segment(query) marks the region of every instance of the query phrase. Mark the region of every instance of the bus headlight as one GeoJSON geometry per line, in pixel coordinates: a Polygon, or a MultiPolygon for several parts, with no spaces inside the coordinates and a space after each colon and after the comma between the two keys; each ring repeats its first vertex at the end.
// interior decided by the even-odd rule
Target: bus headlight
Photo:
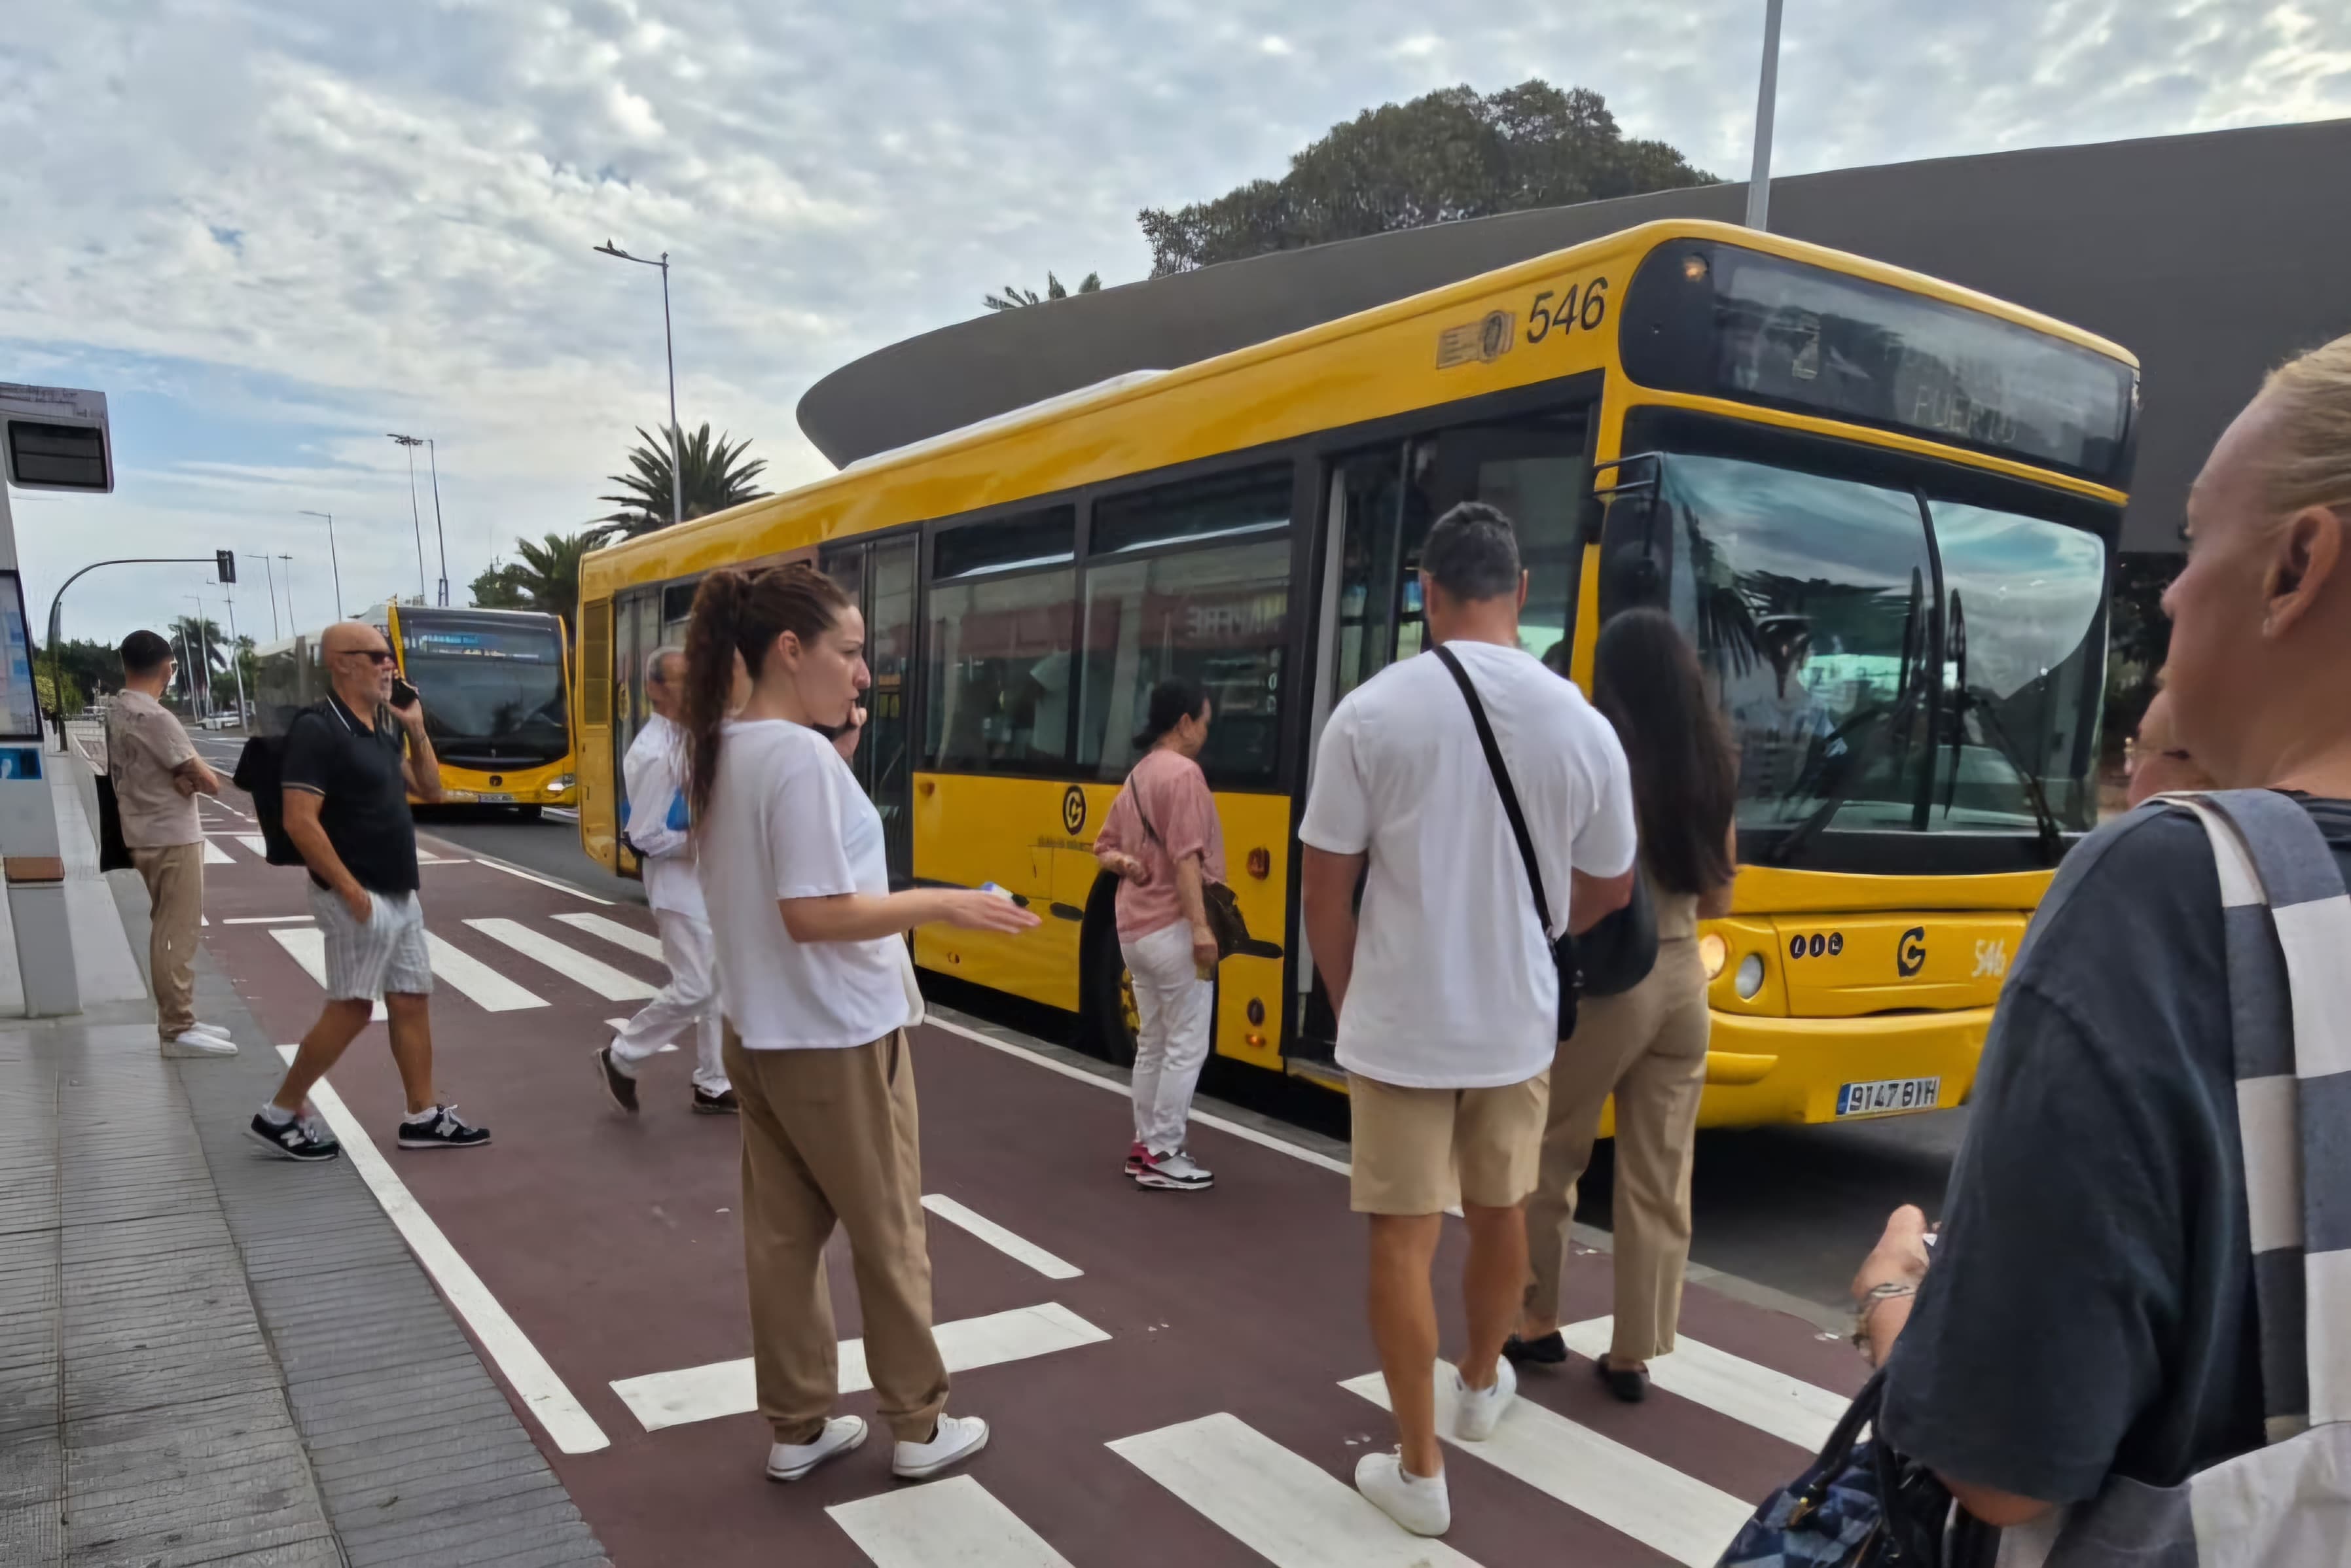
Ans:
{"type": "Polygon", "coordinates": [[[1761,988],[1765,976],[1764,960],[1760,953],[1750,952],[1741,961],[1735,975],[1734,983],[1738,996],[1743,1000],[1751,1000],[1761,988]]]}
{"type": "Polygon", "coordinates": [[[571,789],[576,783],[576,775],[565,774],[556,778],[543,787],[543,792],[550,796],[559,795],[571,789]]]}
{"type": "Polygon", "coordinates": [[[1728,945],[1719,934],[1708,933],[1699,938],[1698,948],[1707,979],[1710,982],[1720,975],[1728,961],[1728,945]]]}

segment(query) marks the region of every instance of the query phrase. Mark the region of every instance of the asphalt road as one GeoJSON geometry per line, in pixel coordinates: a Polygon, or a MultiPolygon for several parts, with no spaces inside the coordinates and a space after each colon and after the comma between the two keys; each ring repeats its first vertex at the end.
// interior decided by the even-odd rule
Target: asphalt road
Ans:
{"type": "MultiPolygon", "coordinates": [[[[1712,1132],[1701,1135],[1694,1179],[1694,1262],[1825,1306],[1842,1306],[1852,1273],[1895,1206],[1916,1202],[1936,1216],[1969,1113],[1961,1110],[1839,1125],[1712,1132]]],[[[421,813],[426,831],[471,850],[569,883],[618,903],[643,904],[640,883],[607,873],[580,850],[574,821],[549,815],[530,823],[490,809],[459,808],[421,813]]],[[[1344,1113],[1336,1098],[1240,1068],[1216,1072],[1207,1088],[1225,1098],[1343,1137],[1344,1113]]],[[[956,986],[953,1004],[1062,1044],[1072,1044],[1061,1016],[956,986]]],[[[1610,1164],[1605,1144],[1583,1189],[1582,1220],[1607,1229],[1610,1164]]],[[[207,735],[198,744],[217,766],[233,762],[242,739],[207,735]]]]}

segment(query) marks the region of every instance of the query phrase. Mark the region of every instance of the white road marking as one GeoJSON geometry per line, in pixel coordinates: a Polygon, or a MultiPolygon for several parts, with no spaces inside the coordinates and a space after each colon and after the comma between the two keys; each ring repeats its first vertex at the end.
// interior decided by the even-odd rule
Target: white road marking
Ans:
{"type": "Polygon", "coordinates": [[[611,906],[613,901],[589,893],[574,885],[537,873],[490,857],[476,855],[475,859],[477,863],[518,878],[541,884],[601,905],[611,906]]]}
{"type": "Polygon", "coordinates": [[[924,1196],[920,1201],[925,1209],[1046,1277],[1058,1280],[1081,1277],[1084,1271],[949,1197],[935,1194],[924,1196]]]}
{"type": "MultiPolygon", "coordinates": [[[[1109,1340],[1110,1335],[1056,1302],[935,1324],[933,1337],[950,1374],[1023,1360],[1109,1340]]],[[[753,1361],[746,1359],[614,1381],[611,1386],[648,1431],[750,1412],[758,1409],[753,1361]]],[[[838,1351],[838,1387],[843,1396],[871,1388],[862,1338],[840,1341],[838,1351]]]]}
{"type": "Polygon", "coordinates": [[[203,841],[203,861],[204,864],[234,864],[233,858],[208,837],[203,841]]]}
{"type": "Polygon", "coordinates": [[[453,864],[474,863],[465,857],[447,857],[420,852],[417,862],[421,865],[431,864],[453,864]]]}
{"type": "Polygon", "coordinates": [[[428,930],[426,935],[433,975],[487,1011],[500,1012],[546,1007],[548,1002],[428,930]]]}
{"type": "Polygon", "coordinates": [[[224,925],[245,925],[308,924],[314,922],[314,916],[308,915],[290,915],[252,917],[225,917],[224,925]]]}
{"type": "MultiPolygon", "coordinates": [[[[1454,1369],[1441,1361],[1435,1365],[1437,1431],[1445,1441],[1691,1568],[1710,1568],[1753,1513],[1753,1505],[1526,1399],[1513,1400],[1490,1439],[1472,1445],[1454,1438],[1454,1369]]],[[[1385,1410],[1389,1401],[1383,1375],[1374,1373],[1341,1385],[1385,1410]]]]}
{"type": "Polygon", "coordinates": [[[1106,1447],[1277,1568],[1478,1568],[1472,1560],[1437,1541],[1416,1538],[1400,1529],[1352,1486],[1259,1432],[1230,1413],[1221,1413],[1110,1442],[1106,1447]]]}
{"type": "Polygon", "coordinates": [[[266,859],[267,851],[266,840],[261,835],[256,834],[238,833],[234,836],[256,857],[266,859]]]}
{"type": "MultiPolygon", "coordinates": [[[[329,1084],[322,1080],[311,1089],[311,1102],[337,1136],[344,1153],[428,1273],[520,1398],[563,1453],[584,1453],[608,1448],[609,1439],[391,1168],[359,1122],[329,1084]]],[[[281,1044],[278,1054],[290,1062],[297,1048],[281,1044]]]]}
{"type": "Polygon", "coordinates": [[[649,999],[657,994],[657,988],[510,918],[466,918],[465,925],[561,974],[609,1000],[649,999]]]}
{"type": "MultiPolygon", "coordinates": [[[[627,1019],[614,1018],[602,1020],[616,1031],[624,1030],[631,1020],[627,1019]]],[[[679,1048],[674,1042],[668,1042],[657,1048],[655,1054],[676,1052],[679,1048]]]]}
{"type": "MultiPolygon", "coordinates": [[[[1102,1077],[1004,1040],[933,1016],[925,1019],[926,1024],[1067,1077],[1124,1096],[1130,1093],[1129,1084],[1119,1080],[1102,1077]]],[[[1222,1117],[1195,1109],[1190,1114],[1190,1121],[1343,1176],[1352,1173],[1348,1163],[1222,1117]]]]}
{"type": "MultiPolygon", "coordinates": [[[[1681,1335],[1673,1353],[1648,1361],[1650,1377],[1656,1386],[1778,1437],[1808,1452],[1818,1453],[1849,1405],[1847,1397],[1681,1335]]],[[[1595,1358],[1609,1348],[1614,1320],[1603,1317],[1566,1325],[1562,1332],[1567,1344],[1580,1354],[1595,1358]]]]}
{"type": "Polygon", "coordinates": [[[582,913],[554,914],[552,920],[613,943],[646,957],[662,959],[665,956],[658,936],[644,933],[605,916],[582,913]]]}
{"type": "MultiPolygon", "coordinates": [[[[325,939],[323,932],[313,926],[308,929],[273,929],[268,934],[296,959],[323,990],[329,984],[325,957],[325,939]]],[[[381,1021],[388,1017],[383,1000],[377,997],[372,1005],[370,1021],[381,1021]]]]}
{"type": "Polygon", "coordinates": [[[828,1508],[826,1511],[877,1568],[934,1568],[946,1563],[960,1568],[1071,1568],[1066,1560],[970,1476],[959,1476],[921,1486],[902,1488],[852,1502],[828,1508]]]}

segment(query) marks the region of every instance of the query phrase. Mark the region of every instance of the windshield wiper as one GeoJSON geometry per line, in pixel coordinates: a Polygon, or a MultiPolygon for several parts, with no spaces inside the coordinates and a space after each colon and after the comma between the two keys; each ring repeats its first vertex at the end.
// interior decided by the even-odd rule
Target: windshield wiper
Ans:
{"type": "Polygon", "coordinates": [[[1943,809],[1947,819],[1954,805],[1968,714],[1972,710],[1982,717],[1984,733],[2019,779],[2034,815],[2045,863],[2054,865],[2063,853],[2063,830],[2047,800],[2038,771],[2027,766],[1999,719],[1995,706],[1968,679],[1964,612],[1960,594],[1954,589],[1950,599],[1949,633],[1953,674],[1950,751],[1943,809]]]}
{"type": "MultiPolygon", "coordinates": [[[[1920,683],[1911,683],[1894,704],[1860,714],[1832,735],[1820,755],[1825,759],[1828,746],[1842,741],[1847,730],[1865,722],[1876,720],[1860,747],[1844,751],[1849,762],[1845,775],[1817,808],[1767,852],[1766,859],[1775,865],[1786,865],[1824,828],[1859,789],[1886,737],[1899,728],[1906,730],[1919,700],[1920,683]]],[[[1797,785],[1781,796],[1782,800],[1795,798],[1797,785]]],[[[1811,778],[1819,768],[1808,768],[1804,777],[1811,778]]]]}

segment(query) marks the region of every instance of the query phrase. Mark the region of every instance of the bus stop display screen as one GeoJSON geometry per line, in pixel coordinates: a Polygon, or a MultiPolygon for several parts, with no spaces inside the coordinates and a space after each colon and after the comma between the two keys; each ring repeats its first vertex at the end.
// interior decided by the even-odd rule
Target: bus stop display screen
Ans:
{"type": "Polygon", "coordinates": [[[1893,429],[2119,484],[2126,477],[2138,377],[2129,365],[2100,353],[1973,310],[1775,256],[1719,245],[1667,245],[1645,261],[1626,311],[1625,360],[1634,379],[1663,389],[1728,397],[1893,429]]]}

